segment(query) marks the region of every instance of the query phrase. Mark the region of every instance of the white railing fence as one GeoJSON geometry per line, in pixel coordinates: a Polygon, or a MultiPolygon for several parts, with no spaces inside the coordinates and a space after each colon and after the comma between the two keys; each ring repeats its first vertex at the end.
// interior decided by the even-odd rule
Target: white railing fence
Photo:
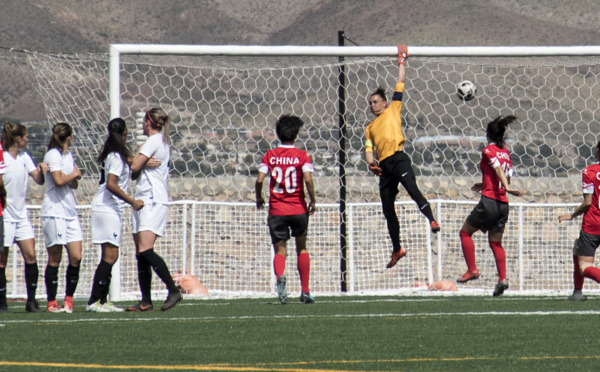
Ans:
{"type": "MultiPolygon", "coordinates": [[[[275,284],[272,263],[273,252],[266,224],[266,211],[257,211],[253,203],[229,203],[182,201],[171,203],[165,236],[158,239],[155,249],[162,255],[173,273],[186,271],[198,277],[211,296],[236,296],[259,297],[275,294],[275,284]]],[[[385,265],[389,259],[391,246],[379,203],[351,203],[347,205],[348,221],[346,290],[353,294],[409,294],[421,291],[424,284],[443,279],[455,279],[466,270],[457,233],[476,202],[462,201],[432,200],[432,204],[443,231],[434,237],[429,231],[427,220],[420,214],[412,201],[396,202],[401,226],[401,241],[408,254],[397,267],[386,271],[385,265]]],[[[507,258],[507,271],[511,293],[564,294],[572,290],[572,246],[580,227],[580,221],[558,224],[557,216],[573,209],[578,204],[527,204],[513,203],[503,242],[507,258]]],[[[339,204],[322,204],[310,221],[308,246],[311,257],[311,293],[322,294],[341,294],[339,204]]],[[[111,294],[113,300],[136,298],[139,294],[135,253],[131,236],[131,210],[127,209],[124,216],[123,238],[120,259],[113,271],[111,294]]],[[[76,296],[89,297],[94,272],[100,257],[100,248],[90,243],[90,206],[80,206],[79,211],[84,234],[82,270],[76,296]]],[[[495,261],[488,247],[486,234],[478,233],[474,235],[478,268],[482,275],[481,279],[459,286],[459,293],[478,293],[482,290],[491,290],[497,280],[495,261]]],[[[7,271],[9,298],[25,298],[24,262],[15,245],[11,250],[7,271]]],[[[38,297],[45,298],[44,272],[47,257],[39,224],[39,206],[30,206],[28,212],[36,233],[36,248],[40,273],[38,297]]],[[[293,294],[301,290],[297,276],[294,243],[292,239],[289,243],[287,265],[288,289],[293,294]]],[[[67,260],[65,252],[59,275],[59,299],[64,290],[64,278],[67,260]]],[[[163,297],[164,285],[155,277],[152,291],[163,297]]],[[[600,286],[587,280],[584,291],[600,291],[600,286]]]]}

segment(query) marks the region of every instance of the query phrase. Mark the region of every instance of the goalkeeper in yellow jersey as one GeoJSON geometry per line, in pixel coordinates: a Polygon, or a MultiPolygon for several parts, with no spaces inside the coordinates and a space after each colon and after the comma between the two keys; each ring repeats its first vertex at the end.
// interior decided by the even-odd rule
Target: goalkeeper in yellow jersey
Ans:
{"type": "Polygon", "coordinates": [[[440,227],[434,218],[430,205],[417,186],[416,179],[410,159],[404,151],[403,145],[405,140],[402,130],[401,111],[405,77],[405,63],[408,57],[406,45],[398,45],[398,60],[399,64],[398,79],[392,99],[392,102],[388,105],[384,89],[380,87],[370,95],[369,100],[370,109],[377,118],[367,126],[365,135],[366,159],[370,171],[380,177],[379,189],[382,206],[393,248],[391,260],[386,267],[390,268],[396,265],[399,259],[406,255],[406,251],[400,246],[400,228],[394,205],[400,182],[417,205],[421,212],[428,218],[432,232],[436,233],[440,231],[440,227]],[[374,159],[374,149],[378,160],[374,159]]]}

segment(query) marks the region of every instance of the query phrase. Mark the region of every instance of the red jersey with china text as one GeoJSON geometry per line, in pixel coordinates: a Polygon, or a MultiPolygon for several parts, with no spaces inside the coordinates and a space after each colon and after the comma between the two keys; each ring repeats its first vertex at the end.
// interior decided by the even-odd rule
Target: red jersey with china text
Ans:
{"type": "Polygon", "coordinates": [[[508,203],[506,192],[495,172],[495,168],[502,167],[502,168],[507,179],[511,177],[513,173],[513,169],[510,154],[506,149],[498,147],[495,143],[492,143],[482,150],[482,158],[480,164],[483,177],[482,184],[483,182],[482,195],[495,200],[508,203]]]}
{"type": "Polygon", "coordinates": [[[305,199],[303,172],[314,172],[309,155],[304,151],[288,145],[282,145],[275,149],[267,151],[262,160],[260,165],[259,172],[268,173],[271,177],[270,182],[269,215],[295,215],[307,213],[308,209],[305,199]]]}
{"type": "Polygon", "coordinates": [[[600,164],[595,164],[588,167],[583,170],[582,174],[583,194],[592,194],[592,203],[589,209],[584,214],[582,224],[582,231],[594,235],[600,235],[600,200],[599,196],[600,188],[600,164]]]}

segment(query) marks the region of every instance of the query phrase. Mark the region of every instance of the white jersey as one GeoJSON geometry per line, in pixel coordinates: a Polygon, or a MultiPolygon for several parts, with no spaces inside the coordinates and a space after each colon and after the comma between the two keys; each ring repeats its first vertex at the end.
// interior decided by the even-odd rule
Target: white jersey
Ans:
{"type": "Polygon", "coordinates": [[[2,176],[7,194],[7,204],[6,208],[3,212],[5,222],[19,222],[28,219],[26,207],[26,195],[28,187],[29,174],[37,169],[30,155],[26,151],[19,150],[15,159],[8,151],[4,151],[4,160],[6,168],[6,172],[2,176]]]}
{"type": "Polygon", "coordinates": [[[111,213],[121,215],[122,213],[125,202],[107,189],[108,174],[114,174],[117,178],[117,186],[126,193],[129,179],[130,167],[121,157],[117,152],[110,152],[102,164],[100,171],[100,179],[99,188],[92,202],[92,211],[111,213]]]}
{"type": "Polygon", "coordinates": [[[41,207],[40,216],[53,217],[58,217],[66,219],[75,219],[78,217],[76,209],[76,201],[73,193],[69,185],[57,186],[50,172],[61,171],[66,175],[70,174],[74,171],[75,165],[71,152],[64,154],[55,148],[48,151],[44,157],[44,162],[49,166],[49,172],[46,176],[46,190],[41,207]]]}
{"type": "Polygon", "coordinates": [[[140,149],[140,154],[144,155],[149,158],[152,157],[162,162],[160,166],[156,168],[143,168],[137,180],[134,195],[135,199],[139,199],[147,203],[168,204],[169,200],[168,187],[168,181],[170,153],[169,145],[163,142],[163,133],[158,133],[149,137],[140,149]]]}

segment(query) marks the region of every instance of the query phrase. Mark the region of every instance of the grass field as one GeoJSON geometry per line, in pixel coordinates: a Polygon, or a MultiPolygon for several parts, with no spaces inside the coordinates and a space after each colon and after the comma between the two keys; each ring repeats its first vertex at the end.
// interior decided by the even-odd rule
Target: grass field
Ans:
{"type": "Polygon", "coordinates": [[[592,298],[585,302],[573,303],[557,297],[523,297],[505,296],[501,298],[452,296],[446,297],[316,297],[317,303],[308,306],[293,299],[286,305],[280,305],[276,299],[185,300],[168,312],[95,314],[85,312],[85,302],[76,302],[74,314],[26,314],[23,303],[9,303],[9,314],[0,314],[0,371],[95,371],[108,370],[247,371],[553,371],[594,370],[600,365],[600,342],[596,331],[600,318],[600,299],[592,298]]]}

